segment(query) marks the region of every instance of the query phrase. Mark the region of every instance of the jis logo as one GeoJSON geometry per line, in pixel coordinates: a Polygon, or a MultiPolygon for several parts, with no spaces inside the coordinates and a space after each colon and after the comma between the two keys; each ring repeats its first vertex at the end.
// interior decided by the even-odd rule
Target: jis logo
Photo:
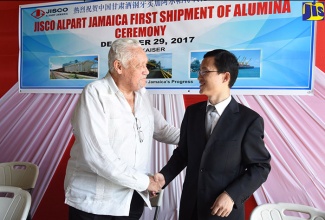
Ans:
{"type": "Polygon", "coordinates": [[[303,2],[302,5],[302,19],[305,21],[317,21],[324,20],[324,2],[303,2]]]}

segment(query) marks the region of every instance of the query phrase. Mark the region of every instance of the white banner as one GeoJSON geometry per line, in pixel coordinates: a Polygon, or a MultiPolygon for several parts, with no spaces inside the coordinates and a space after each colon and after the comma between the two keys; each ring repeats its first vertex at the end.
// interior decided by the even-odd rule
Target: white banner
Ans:
{"type": "Polygon", "coordinates": [[[111,43],[118,38],[135,38],[140,41],[149,58],[148,68],[150,72],[147,79],[147,89],[154,93],[198,93],[199,85],[197,78],[197,71],[203,56],[207,51],[219,48],[230,50],[236,55],[240,64],[239,76],[232,90],[233,94],[312,94],[312,74],[314,66],[313,56],[314,52],[314,19],[308,19],[315,10],[305,10],[309,7],[319,7],[318,3],[308,3],[300,1],[200,1],[189,0],[185,1],[103,1],[81,2],[62,2],[32,5],[24,5],[20,7],[20,61],[19,78],[20,92],[36,92],[77,93],[88,83],[106,75],[108,68],[107,56],[111,43]]]}

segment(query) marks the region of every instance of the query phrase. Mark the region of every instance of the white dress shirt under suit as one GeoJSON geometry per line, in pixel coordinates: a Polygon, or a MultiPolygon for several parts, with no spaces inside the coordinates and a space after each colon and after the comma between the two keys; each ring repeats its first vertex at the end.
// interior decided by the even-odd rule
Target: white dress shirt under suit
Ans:
{"type": "Polygon", "coordinates": [[[65,203],[80,210],[94,214],[123,216],[128,215],[132,196],[134,190],[138,191],[149,206],[149,198],[146,190],[149,184],[147,173],[153,144],[152,139],[171,144],[178,144],[179,138],[179,129],[169,125],[157,109],[153,108],[145,88],[135,92],[134,115],[131,108],[109,73],[106,77],[88,84],[83,91],[77,104],[72,119],[72,125],[75,138],[75,142],[71,150],[64,183],[65,193],[65,203]]]}

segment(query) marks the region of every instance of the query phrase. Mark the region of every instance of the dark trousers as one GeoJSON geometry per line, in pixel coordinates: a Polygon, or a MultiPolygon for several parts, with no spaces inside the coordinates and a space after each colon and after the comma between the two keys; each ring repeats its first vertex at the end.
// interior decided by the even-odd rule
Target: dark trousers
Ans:
{"type": "Polygon", "coordinates": [[[138,220],[142,216],[144,208],[144,201],[140,195],[135,191],[134,191],[131,202],[130,211],[129,216],[118,216],[102,215],[98,215],[81,211],[70,206],[69,207],[69,220],[138,220]]]}

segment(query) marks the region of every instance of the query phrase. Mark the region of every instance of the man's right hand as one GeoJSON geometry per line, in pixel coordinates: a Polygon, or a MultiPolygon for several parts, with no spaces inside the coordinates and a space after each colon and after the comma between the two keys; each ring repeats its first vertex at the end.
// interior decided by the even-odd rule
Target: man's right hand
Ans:
{"type": "Polygon", "coordinates": [[[150,182],[148,187],[147,190],[150,191],[153,196],[157,194],[157,193],[161,191],[161,187],[158,182],[156,182],[153,176],[149,176],[149,178],[150,182]]]}
{"type": "Polygon", "coordinates": [[[157,183],[159,184],[161,188],[165,185],[165,179],[163,175],[164,174],[159,173],[156,173],[154,176],[154,178],[155,182],[159,182],[157,183]]]}

